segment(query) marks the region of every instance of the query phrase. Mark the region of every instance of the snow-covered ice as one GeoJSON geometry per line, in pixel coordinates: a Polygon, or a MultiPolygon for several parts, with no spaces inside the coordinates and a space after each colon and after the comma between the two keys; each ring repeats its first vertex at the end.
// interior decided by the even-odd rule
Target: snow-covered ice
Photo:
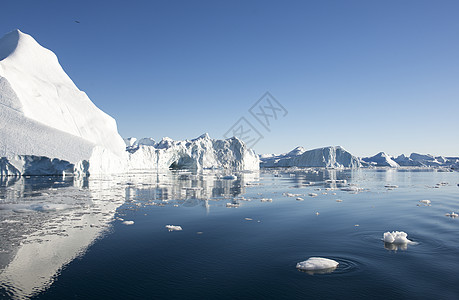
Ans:
{"type": "Polygon", "coordinates": [[[167,225],[164,227],[168,229],[168,231],[181,231],[182,229],[182,227],[177,225],[167,225]]]}
{"type": "Polygon", "coordinates": [[[339,264],[337,261],[330,259],[319,257],[310,257],[308,260],[297,263],[296,268],[299,269],[307,271],[314,271],[330,269],[336,269],[336,268],[339,264]]]}
{"type": "Polygon", "coordinates": [[[392,167],[394,168],[399,167],[398,163],[397,163],[393,160],[391,156],[390,156],[384,152],[381,152],[371,157],[365,157],[361,160],[374,166],[388,167],[392,167]]]}
{"type": "Polygon", "coordinates": [[[127,225],[133,225],[134,223],[134,221],[123,221],[122,224],[127,225]]]}
{"type": "MultiPolygon", "coordinates": [[[[224,140],[219,140],[211,139],[208,134],[204,134],[195,139],[182,141],[175,141],[169,138],[164,138],[153,146],[141,145],[129,151],[129,168],[131,171],[146,170],[167,170],[171,168],[200,170],[207,169],[228,169],[240,171],[254,171],[259,170],[259,161],[258,157],[253,150],[249,149],[242,141],[235,137],[224,140]]],[[[233,174],[224,179],[235,179],[233,174]]]]}
{"type": "Polygon", "coordinates": [[[331,146],[305,151],[303,147],[298,147],[290,152],[288,153],[275,156],[261,156],[261,167],[311,167],[342,168],[355,168],[360,167],[359,159],[351,154],[340,146],[331,146]]]}
{"type": "MultiPolygon", "coordinates": [[[[118,133],[115,120],[95,106],[83,91],[79,90],[61,67],[55,54],[37,43],[30,35],[25,34],[17,29],[0,38],[0,157],[12,158],[18,155],[31,155],[66,160],[76,165],[81,160],[101,159],[99,155],[93,156],[93,152],[96,146],[106,149],[105,155],[126,156],[124,142],[118,133]]],[[[115,170],[105,170],[111,173],[123,166],[111,165],[104,168],[115,168],[115,170]]],[[[93,169],[91,173],[95,173],[99,170],[93,169]]]]}
{"type": "Polygon", "coordinates": [[[406,233],[402,231],[393,231],[391,232],[385,232],[383,236],[383,241],[387,243],[396,244],[412,244],[415,242],[410,241],[407,237],[407,233],[406,233]]]}

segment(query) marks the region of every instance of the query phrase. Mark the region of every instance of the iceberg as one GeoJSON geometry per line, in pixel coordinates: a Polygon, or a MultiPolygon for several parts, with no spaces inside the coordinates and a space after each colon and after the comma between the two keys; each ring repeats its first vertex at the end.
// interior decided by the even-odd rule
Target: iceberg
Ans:
{"type": "Polygon", "coordinates": [[[328,147],[320,148],[306,151],[303,147],[298,147],[288,153],[275,156],[264,156],[260,157],[261,161],[261,167],[267,168],[274,167],[313,167],[334,168],[338,169],[345,168],[357,168],[361,166],[359,159],[351,154],[343,148],[339,146],[330,146],[328,147]]]}
{"type": "Polygon", "coordinates": [[[394,159],[393,160],[400,166],[415,166],[420,167],[424,165],[418,161],[415,161],[409,157],[408,157],[403,154],[401,155],[400,155],[394,159]]]}
{"type": "MultiPolygon", "coordinates": [[[[188,169],[194,170],[215,169],[229,169],[237,171],[255,171],[259,170],[259,159],[253,150],[248,148],[241,140],[235,137],[224,140],[219,140],[211,139],[208,134],[204,134],[195,139],[182,141],[175,141],[166,137],[159,142],[153,145],[148,145],[140,144],[136,147],[128,149],[129,153],[128,164],[130,171],[149,170],[188,169]]],[[[225,179],[234,179],[228,175],[225,179]]]]}
{"type": "Polygon", "coordinates": [[[123,140],[118,133],[115,120],[95,106],[85,93],[79,90],[62,68],[55,54],[42,46],[30,36],[18,30],[14,30],[0,39],[0,157],[4,158],[2,165],[7,169],[11,169],[7,161],[12,165],[19,155],[20,159],[27,160],[32,157],[31,163],[37,162],[41,164],[43,160],[36,160],[35,157],[45,157],[52,161],[56,158],[77,165],[82,161],[89,161],[89,173],[112,173],[123,171],[126,166],[122,164],[105,165],[98,162],[108,156],[116,160],[123,161],[123,157],[127,157],[123,140]],[[92,168],[93,163],[96,167],[92,168]]]}
{"type": "Polygon", "coordinates": [[[399,164],[393,160],[391,156],[390,156],[384,152],[381,152],[371,157],[368,157],[362,158],[362,162],[363,161],[370,164],[371,165],[381,167],[390,167],[395,168],[399,167],[399,164]]]}

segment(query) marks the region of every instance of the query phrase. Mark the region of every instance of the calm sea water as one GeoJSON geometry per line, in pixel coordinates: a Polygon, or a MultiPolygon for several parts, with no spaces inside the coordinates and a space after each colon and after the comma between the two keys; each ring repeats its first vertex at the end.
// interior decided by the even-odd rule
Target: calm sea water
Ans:
{"type": "Polygon", "coordinates": [[[295,170],[237,174],[237,180],[223,179],[222,174],[181,172],[162,174],[141,174],[119,177],[79,180],[71,178],[34,177],[17,180],[3,178],[0,187],[0,299],[301,299],[306,298],[341,299],[459,299],[459,219],[444,216],[453,211],[459,212],[459,173],[438,172],[431,170],[359,170],[355,171],[295,170]],[[296,263],[314,256],[332,258],[341,264],[329,274],[309,274],[296,269],[296,263]],[[416,244],[401,248],[383,243],[382,236],[385,231],[405,231],[416,244]],[[357,193],[340,190],[350,184],[361,189],[357,193]],[[181,225],[182,231],[168,231],[164,225],[181,225]],[[422,205],[419,200],[431,200],[431,206],[422,205]],[[390,189],[384,185],[398,185],[390,189]],[[131,226],[124,221],[135,221],[131,226]]]}

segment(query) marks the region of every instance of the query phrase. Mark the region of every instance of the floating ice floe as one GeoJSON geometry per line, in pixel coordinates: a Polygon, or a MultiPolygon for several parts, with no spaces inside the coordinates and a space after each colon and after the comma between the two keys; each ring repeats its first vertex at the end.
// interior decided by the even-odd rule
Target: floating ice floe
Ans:
{"type": "Polygon", "coordinates": [[[420,200],[419,202],[428,206],[432,205],[431,204],[431,201],[429,200],[420,200]]]}
{"type": "Polygon", "coordinates": [[[299,201],[304,201],[304,199],[300,197],[297,197],[296,200],[299,201]]]}
{"type": "Polygon", "coordinates": [[[289,193],[285,193],[282,195],[289,197],[299,197],[303,195],[301,194],[297,194],[289,193]]]}
{"type": "Polygon", "coordinates": [[[134,221],[125,221],[123,222],[122,223],[122,224],[127,225],[133,225],[134,223],[134,221]]]}
{"type": "Polygon", "coordinates": [[[263,198],[259,201],[264,202],[271,202],[274,201],[270,198],[263,198]]]}
{"type": "Polygon", "coordinates": [[[182,229],[182,227],[181,226],[173,225],[166,225],[165,227],[170,231],[181,231],[182,229]]]}
{"type": "Polygon", "coordinates": [[[453,218],[455,218],[459,216],[457,213],[453,212],[449,213],[446,213],[445,216],[453,218]]]}
{"type": "Polygon", "coordinates": [[[226,203],[226,207],[235,208],[239,207],[241,205],[237,203],[226,203]]]}
{"type": "Polygon", "coordinates": [[[341,188],[341,191],[356,192],[358,192],[362,190],[362,189],[356,186],[349,186],[341,188]]]}
{"type": "Polygon", "coordinates": [[[387,184],[385,186],[386,188],[395,189],[393,188],[398,188],[398,186],[397,185],[387,184]]]}
{"type": "Polygon", "coordinates": [[[406,233],[402,231],[394,231],[392,232],[385,232],[383,236],[383,240],[385,243],[396,244],[414,244],[416,243],[412,241],[407,238],[407,233],[406,233]]]}
{"type": "Polygon", "coordinates": [[[337,198],[336,202],[342,202],[344,200],[338,199],[337,198]]]}
{"type": "Polygon", "coordinates": [[[311,274],[318,273],[328,273],[332,272],[337,268],[339,264],[337,261],[330,259],[318,257],[310,257],[308,260],[297,263],[296,268],[300,270],[307,271],[311,274]]]}
{"type": "Polygon", "coordinates": [[[314,193],[309,193],[308,196],[313,197],[315,197],[319,195],[315,193],[314,193]]]}

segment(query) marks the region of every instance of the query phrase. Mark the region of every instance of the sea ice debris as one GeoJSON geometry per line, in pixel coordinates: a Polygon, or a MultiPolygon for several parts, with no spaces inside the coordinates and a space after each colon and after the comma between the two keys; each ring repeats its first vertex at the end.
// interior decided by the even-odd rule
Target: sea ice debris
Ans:
{"type": "Polygon", "coordinates": [[[127,225],[133,225],[134,223],[134,221],[125,221],[123,222],[122,223],[122,224],[127,225]]]}
{"type": "Polygon", "coordinates": [[[459,216],[457,213],[453,212],[445,214],[445,216],[452,217],[450,218],[455,218],[459,216]]]}
{"type": "Polygon", "coordinates": [[[182,227],[181,226],[173,225],[166,225],[165,227],[170,231],[181,231],[182,229],[182,227]]]}
{"type": "Polygon", "coordinates": [[[337,261],[330,259],[319,257],[310,257],[308,260],[297,263],[296,268],[299,269],[308,271],[312,271],[328,269],[336,268],[339,264],[337,261]]]}
{"type": "Polygon", "coordinates": [[[394,244],[410,244],[414,243],[407,238],[407,233],[406,233],[402,231],[395,231],[391,232],[385,232],[383,236],[383,238],[384,242],[394,244]]]}

